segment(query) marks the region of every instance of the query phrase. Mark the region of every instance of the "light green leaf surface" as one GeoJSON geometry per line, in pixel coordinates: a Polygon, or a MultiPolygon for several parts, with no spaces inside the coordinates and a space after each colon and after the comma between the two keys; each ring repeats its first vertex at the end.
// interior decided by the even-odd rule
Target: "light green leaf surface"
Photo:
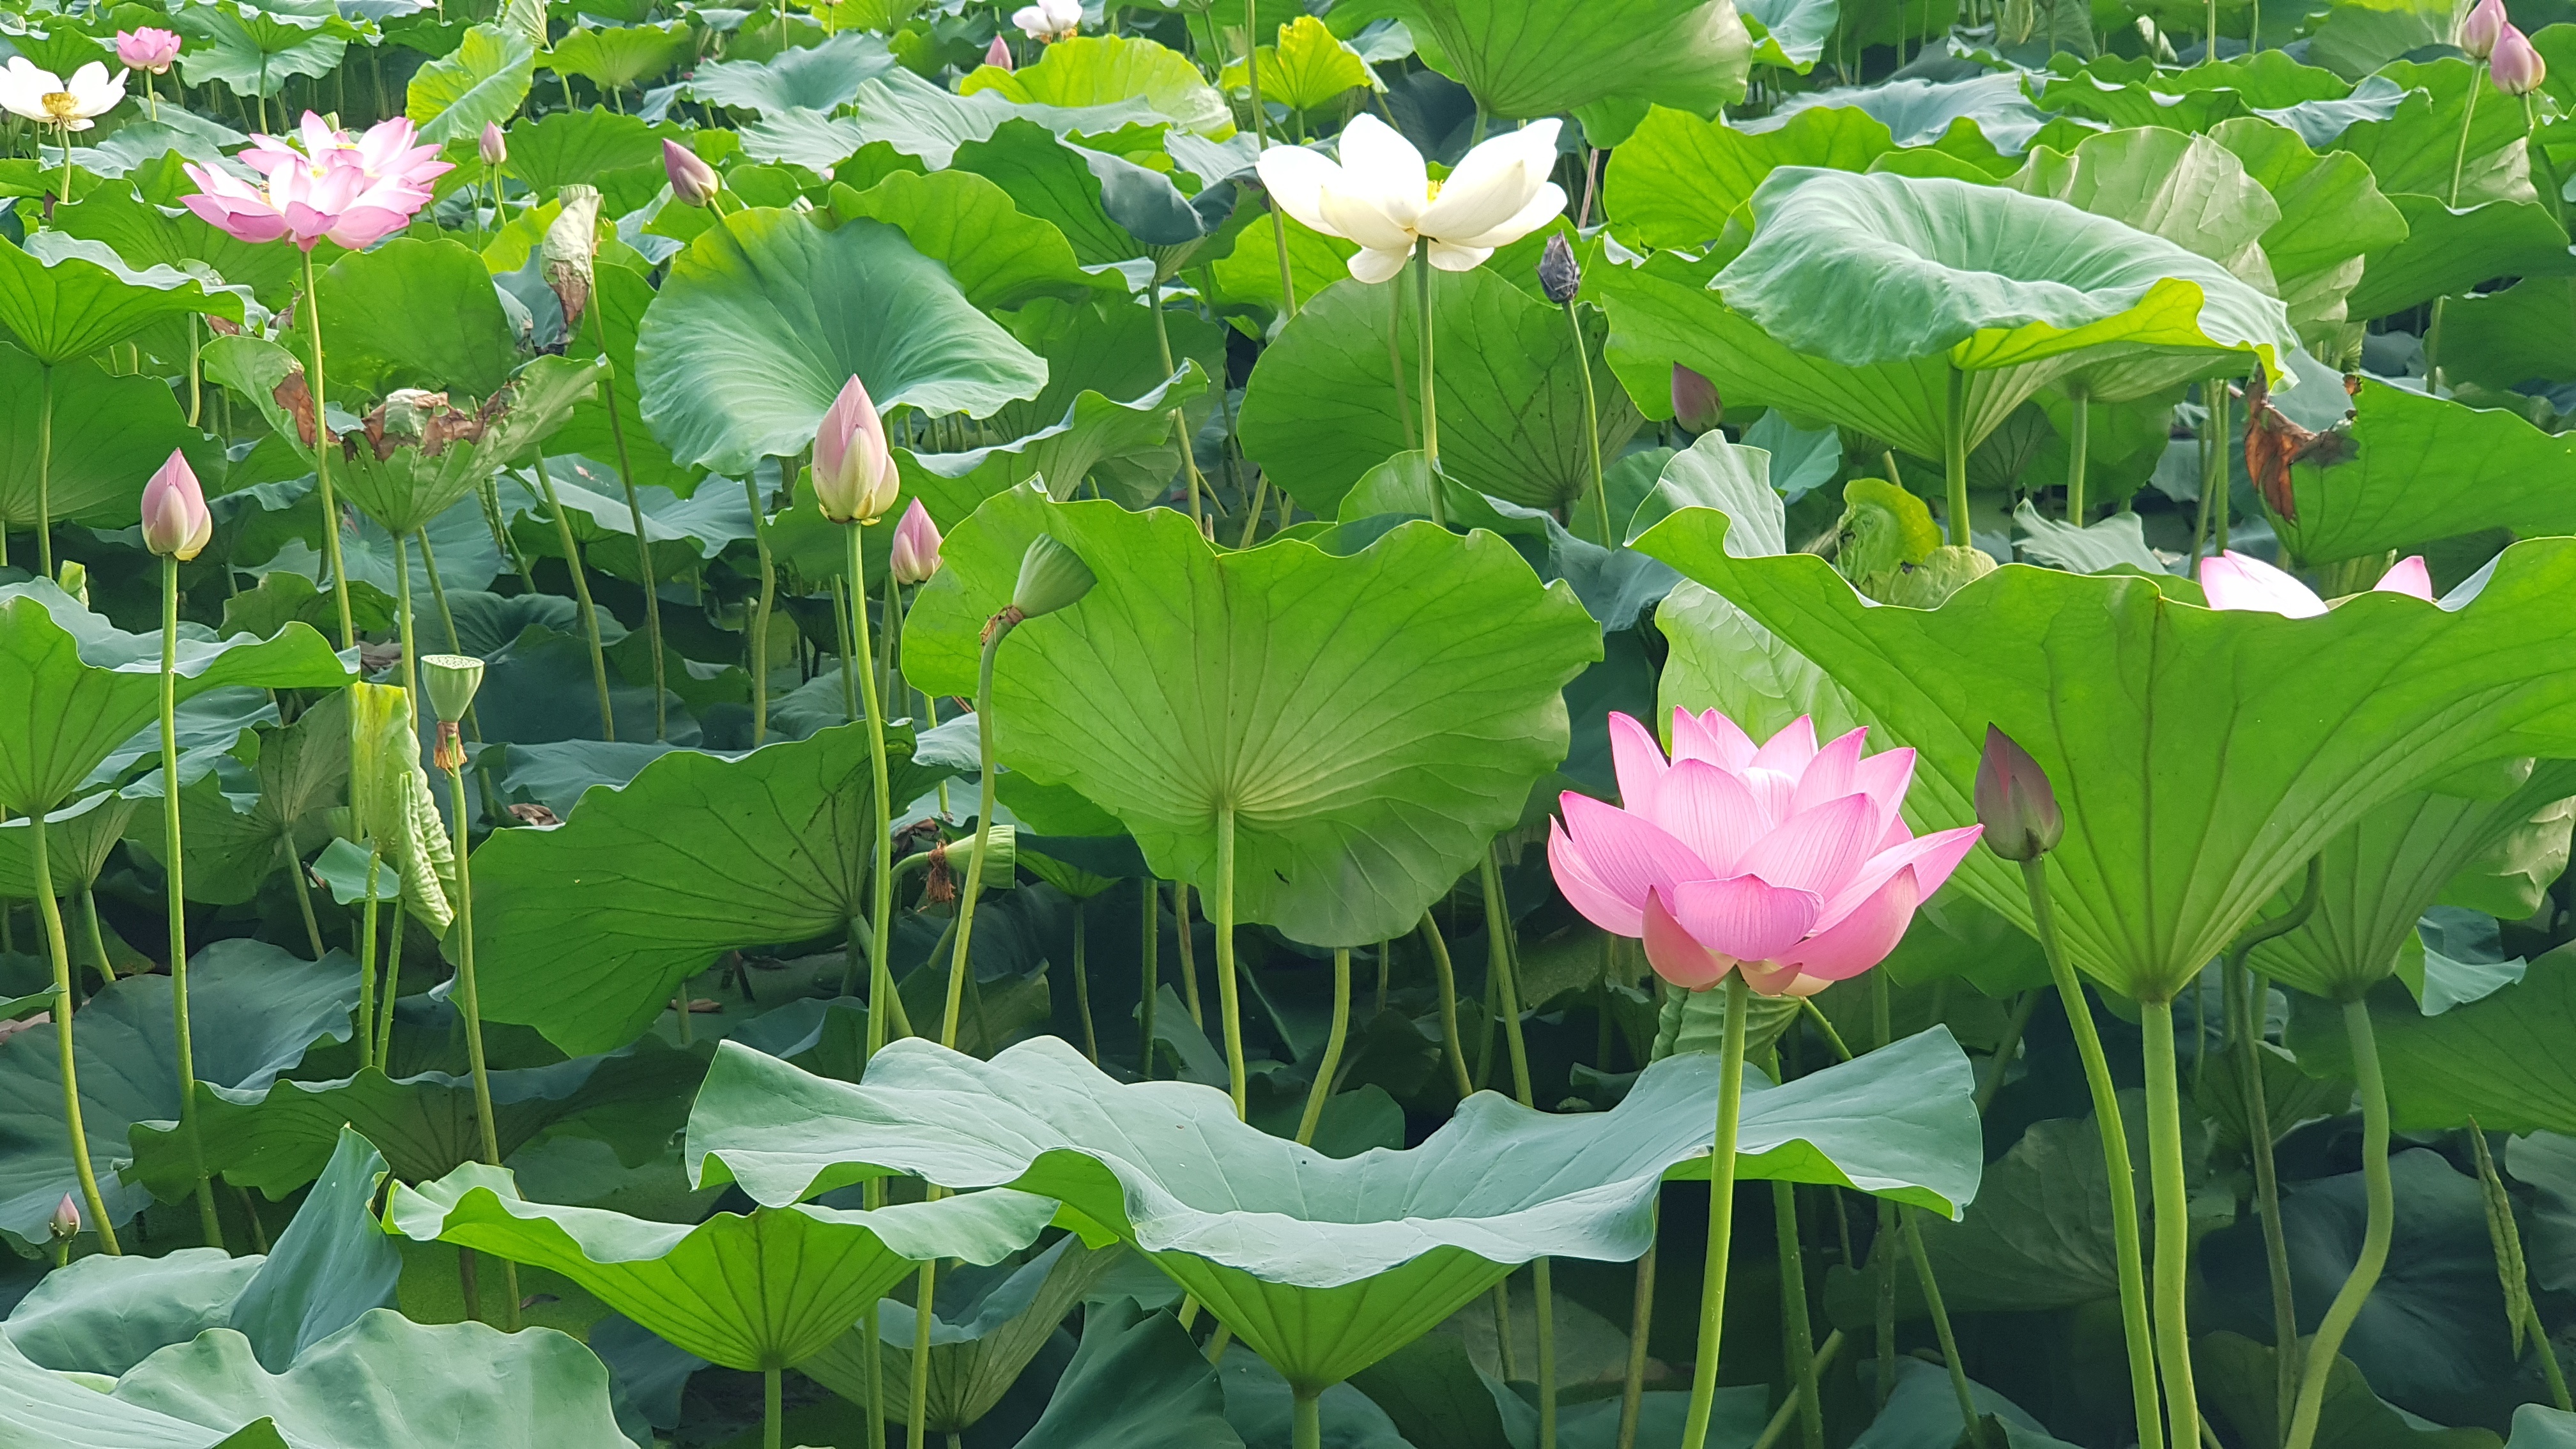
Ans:
{"type": "Polygon", "coordinates": [[[407,88],[405,113],[418,127],[422,144],[443,144],[452,140],[477,138],[485,125],[508,121],[526,100],[533,78],[535,51],[527,39],[490,25],[469,27],[455,51],[432,60],[415,72],[407,88]]]}

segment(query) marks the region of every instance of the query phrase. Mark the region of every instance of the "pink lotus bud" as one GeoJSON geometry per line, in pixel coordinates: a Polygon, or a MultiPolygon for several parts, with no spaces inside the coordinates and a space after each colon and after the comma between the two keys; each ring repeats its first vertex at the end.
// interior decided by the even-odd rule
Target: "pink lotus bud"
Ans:
{"type": "Polygon", "coordinates": [[[1007,71],[1014,70],[1014,61],[1011,51],[1005,38],[997,34],[985,54],[983,63],[1007,71]]]}
{"type": "Polygon", "coordinates": [[[910,502],[893,535],[890,554],[890,570],[898,585],[911,586],[926,582],[941,566],[942,535],[919,499],[910,502]]]}
{"type": "Polygon", "coordinates": [[[713,167],[694,152],[672,140],[664,140],[663,158],[674,196],[684,204],[695,207],[707,206],[721,189],[721,182],[713,167]]]}
{"type": "Polygon", "coordinates": [[[1704,376],[1676,362],[1672,370],[1671,397],[1676,421],[1685,429],[1695,434],[1706,433],[1718,427],[1722,417],[1722,401],[1713,383],[1704,376]]]}
{"type": "Polygon", "coordinates": [[[181,50],[181,38],[171,31],[150,27],[142,27],[130,32],[119,31],[116,38],[115,51],[121,63],[130,68],[156,74],[166,73],[181,50]]]}
{"type": "Polygon", "coordinates": [[[67,1193],[60,1200],[48,1221],[48,1230],[52,1237],[59,1241],[66,1241],[76,1236],[82,1229],[82,1214],[79,1204],[73,1196],[67,1193]]]}
{"type": "Polygon", "coordinates": [[[2493,54],[2499,37],[2509,24],[2506,8],[2501,0],[2480,0],[2459,26],[2457,41],[2459,48],[2476,60],[2487,60],[2493,54]]]}
{"type": "Polygon", "coordinates": [[[481,160],[488,167],[499,167],[507,161],[507,148],[505,136],[497,124],[487,122],[480,135],[478,148],[481,160]]]}
{"type": "Polygon", "coordinates": [[[2034,758],[2000,730],[1990,724],[1973,789],[1975,811],[1988,847],[2006,860],[2027,861],[2048,852],[2063,838],[2064,820],[2047,775],[2034,758]]]}
{"type": "Polygon", "coordinates": [[[2507,95],[2521,97],[2539,89],[2546,77],[2546,64],[2535,49],[2518,29],[2508,24],[2501,31],[2496,41],[2490,63],[2490,74],[2497,88],[2507,95]]]}
{"type": "Polygon", "coordinates": [[[838,523],[873,523],[891,508],[898,492],[899,480],[879,413],[860,379],[853,374],[829,408],[818,427],[811,469],[818,503],[825,518],[838,523]]]}
{"type": "Polygon", "coordinates": [[[143,493],[141,504],[143,538],[152,553],[191,561],[208,543],[212,524],[200,484],[182,453],[175,448],[165,463],[152,475],[143,493]]]}

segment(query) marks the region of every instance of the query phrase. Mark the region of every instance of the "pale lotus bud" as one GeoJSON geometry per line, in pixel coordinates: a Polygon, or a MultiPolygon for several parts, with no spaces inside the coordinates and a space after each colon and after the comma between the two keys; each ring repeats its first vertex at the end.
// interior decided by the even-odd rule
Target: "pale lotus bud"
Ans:
{"type": "Polygon", "coordinates": [[[1986,845],[2002,858],[2018,861],[2033,860],[2058,844],[2064,833],[2064,820],[2047,775],[2034,758],[2001,731],[1990,724],[1973,789],[1974,808],[1986,845]]]}
{"type": "Polygon", "coordinates": [[[487,122],[480,135],[478,146],[480,157],[486,167],[501,167],[507,160],[506,138],[497,123],[487,122]]]}
{"type": "Polygon", "coordinates": [[[1704,434],[1717,428],[1722,418],[1722,401],[1714,385],[1708,378],[1676,362],[1672,367],[1671,398],[1675,419],[1683,428],[1695,434],[1704,434]]]}
{"type": "Polygon", "coordinates": [[[826,412],[817,430],[811,470],[818,504],[825,518],[838,523],[873,523],[892,507],[898,494],[899,480],[881,418],[861,380],[853,374],[826,412]]]}
{"type": "Polygon", "coordinates": [[[919,499],[910,502],[893,535],[890,553],[890,570],[898,585],[911,586],[925,582],[937,572],[941,565],[940,551],[943,539],[935,524],[919,499]]]}
{"type": "Polygon", "coordinates": [[[1563,233],[1559,232],[1550,236],[1544,246],[1537,270],[1541,290],[1550,302],[1563,306],[1574,300],[1581,286],[1580,268],[1563,233]]]}
{"type": "Polygon", "coordinates": [[[1006,38],[997,34],[985,53],[984,64],[1008,71],[1014,70],[1014,60],[1006,38]]]}
{"type": "Polygon", "coordinates": [[[2490,62],[2490,74],[2497,88],[2507,95],[2521,97],[2539,89],[2546,77],[2546,65],[2536,50],[2518,29],[2508,24],[2499,34],[2490,62]]]}
{"type": "Polygon", "coordinates": [[[676,199],[692,207],[707,207],[721,188],[721,182],[713,167],[694,152],[674,141],[665,139],[662,158],[676,199]]]}
{"type": "Polygon", "coordinates": [[[1040,534],[1026,550],[1009,609],[1021,620],[1039,617],[1074,605],[1096,584],[1096,576],[1076,552],[1050,535],[1040,534]]]}
{"type": "Polygon", "coordinates": [[[593,257],[597,247],[596,233],[602,194],[594,187],[575,184],[560,188],[561,211],[549,227],[541,244],[541,275],[560,300],[568,332],[577,327],[589,304],[594,280],[593,257]]]}
{"type": "Polygon", "coordinates": [[[82,1214],[79,1204],[73,1196],[67,1193],[60,1200],[48,1220],[48,1231],[55,1241],[66,1241],[78,1235],[82,1227],[82,1214]]]}
{"type": "Polygon", "coordinates": [[[2501,0],[2480,0],[2460,25],[2457,37],[2459,48],[2474,59],[2487,60],[2493,55],[2502,32],[2509,26],[2507,11],[2501,0]]]}
{"type": "Polygon", "coordinates": [[[143,540],[154,554],[174,557],[183,562],[194,559],[210,539],[212,521],[199,483],[183,454],[175,448],[161,467],[150,478],[143,493],[141,505],[143,540]]]}
{"type": "Polygon", "coordinates": [[[166,74],[182,48],[181,38],[171,31],[150,27],[142,27],[130,32],[119,31],[116,38],[115,51],[120,62],[129,68],[156,74],[166,74]]]}
{"type": "Polygon", "coordinates": [[[86,608],[90,606],[86,566],[78,560],[63,560],[58,565],[56,582],[62,591],[86,608]]]}
{"type": "Polygon", "coordinates": [[[478,657],[447,654],[424,655],[421,662],[425,683],[436,719],[445,724],[453,724],[461,720],[471,706],[484,676],[485,662],[478,657]]]}

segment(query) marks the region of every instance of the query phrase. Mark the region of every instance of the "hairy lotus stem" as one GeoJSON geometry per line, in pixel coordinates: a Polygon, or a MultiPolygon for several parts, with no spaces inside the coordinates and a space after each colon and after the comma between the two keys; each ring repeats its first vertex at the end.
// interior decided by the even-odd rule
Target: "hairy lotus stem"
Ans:
{"type": "Polygon", "coordinates": [[[1396,400],[1402,436],[1409,451],[1420,447],[1410,400],[1410,395],[1402,366],[1401,339],[1405,291],[1403,280],[1399,275],[1388,287],[1389,305],[1387,340],[1390,375],[1396,400]]]}
{"type": "Polygon", "coordinates": [[[1600,543],[1605,548],[1616,548],[1619,541],[1614,534],[1601,454],[1601,442],[1596,388],[1591,371],[1587,345],[1575,300],[1570,297],[1563,305],[1582,382],[1588,445],[1586,455],[1590,471],[1591,491],[1600,543]]]}
{"type": "MultiPolygon", "coordinates": [[[[2356,997],[2341,1004],[2363,1119],[2362,1163],[2366,1209],[2364,1239],[2356,1262],[2329,1306],[2307,1350],[2298,1397],[2285,1449],[2309,1449],[2316,1439],[2327,1383],[2342,1343],[2379,1278],[2387,1259],[2394,1226],[2393,1186],[2388,1157],[2390,1116],[2373,1025],[2366,1002],[2356,997]]],[[[2539,1348],[2543,1354],[2554,1352],[2544,1335],[2539,1348]]]]}
{"type": "Polygon", "coordinates": [[[756,481],[748,469],[743,484],[752,519],[753,535],[759,565],[760,589],[751,621],[749,645],[753,709],[752,744],[757,749],[765,740],[768,711],[768,626],[774,602],[776,582],[775,566],[767,535],[765,511],[756,481]]]}
{"type": "Polygon", "coordinates": [[[1772,1182],[1772,1203],[1783,1299],[1784,1348],[1796,1380],[1792,1399],[1798,1406],[1803,1444],[1809,1449],[1822,1449],[1825,1444],[1818,1387],[1816,1355],[1805,1279],[1794,1185],[1784,1180],[1772,1182]]]}
{"type": "Polygon", "coordinates": [[[1000,645],[1019,621],[1017,609],[1007,607],[990,618],[984,629],[976,706],[980,761],[979,796],[977,822],[958,905],[950,973],[943,1012],[940,1043],[953,1048],[959,1027],[964,987],[968,978],[973,917],[983,888],[983,872],[995,802],[997,761],[991,711],[995,663],[1000,645]]]}
{"type": "Polygon", "coordinates": [[[195,1178],[201,1228],[207,1247],[224,1247],[209,1171],[205,1165],[194,1094],[193,1048],[187,984],[188,945],[185,912],[178,767],[179,754],[175,732],[175,668],[179,562],[175,554],[161,555],[163,595],[162,640],[158,711],[163,772],[164,858],[168,920],[169,964],[175,1032],[175,1066],[179,1085],[181,1135],[195,1178]]]}
{"type": "MultiPolygon", "coordinates": [[[[1490,845],[1480,856],[1479,871],[1487,924],[1489,977],[1496,987],[1514,1080],[1514,1097],[1525,1107],[1535,1107],[1513,958],[1511,920],[1494,852],[1490,845]]],[[[1557,1411],[1551,1266],[1543,1257],[1533,1263],[1540,1395],[1539,1414],[1539,1449],[1556,1449],[1557,1411]]],[[[1345,960],[1339,964],[1342,977],[1337,994],[1337,1022],[1347,1011],[1347,969],[1345,960]]]]}
{"type": "Polygon", "coordinates": [[[1086,1058],[1096,1066],[1099,1062],[1098,1039],[1092,1011],[1086,965],[1085,914],[1085,899],[1075,898],[1072,902],[1072,967],[1078,1016],[1082,1030],[1086,1058]]]}
{"type": "Polygon", "coordinates": [[[291,882],[314,960],[320,960],[327,951],[312,902],[311,891],[305,867],[294,840],[292,822],[281,824],[278,847],[291,882]]]}
{"type": "Polygon", "coordinates": [[[2162,1415],[2159,1401],[2131,1157],[2115,1088],[2084,991],[2058,937],[2043,856],[2020,862],[2038,936],[2076,1043],[2093,1104],[2109,1182],[2125,1341],[2140,1446],[2161,1443],[2162,1415]]]}
{"type": "Polygon", "coordinates": [[[1967,421],[1967,384],[1965,372],[1954,366],[1948,369],[1944,443],[1944,462],[1948,517],[1947,526],[1949,544],[1967,548],[1972,542],[1969,508],[1967,421]]]}
{"type": "MultiPolygon", "coordinates": [[[[616,735],[604,651],[597,612],[586,577],[580,549],[540,449],[534,458],[535,470],[549,511],[554,519],[591,656],[603,740],[614,742],[616,735]]],[[[762,682],[755,680],[755,695],[759,694],[762,682]]]]}
{"type": "MultiPolygon", "coordinates": [[[[1875,1201],[1876,1225],[1871,1247],[1871,1260],[1875,1275],[1876,1400],[1882,1410],[1893,1393],[1895,1378],[1896,1296],[1895,1257],[1901,1251],[1896,1204],[1882,1197],[1875,1201]]],[[[1871,972],[1870,979],[1874,1050],[1892,1042],[1892,1003],[1887,978],[1884,972],[1871,972]]]]}
{"type": "Polygon", "coordinates": [[[2143,1029],[2148,1144],[2154,1211],[2154,1323],[2158,1360],[2163,1380],[2173,1449],[2199,1449],[2199,1422],[2187,1324],[2190,1233],[2188,1190],[2182,1150],[2180,1101],[2170,1000],[2139,1001],[2143,1029]]]}
{"type": "Polygon", "coordinates": [[[1986,1449],[1988,1442],[1982,1419],[1977,1413],[1972,1390],[1937,1280],[1922,1243],[1917,1213],[1900,1206],[1897,1211],[1903,1229],[1905,1250],[1916,1266],[1919,1283],[1933,1318],[1936,1336],[1970,1442],[1978,1449],[1986,1449]]]}
{"type": "Polygon", "coordinates": [[[1325,1046],[1294,1139],[1302,1145],[1310,1145],[1338,1069],[1348,1030],[1351,1001],[1351,964],[1349,948],[1335,948],[1333,962],[1334,975],[1332,1015],[1325,1046]]]}
{"type": "Polygon", "coordinates": [[[1292,1392],[1292,1430],[1291,1449],[1321,1449],[1320,1393],[1295,1388],[1292,1392]]]}
{"type": "MultiPolygon", "coordinates": [[[[1184,410],[1176,404],[1169,413],[1174,443],[1183,464],[1187,481],[1188,512],[1193,522],[1205,532],[1209,525],[1203,498],[1205,483],[1196,465],[1191,436],[1184,410]]],[[[1154,324],[1163,376],[1168,379],[1178,366],[1170,344],[1162,300],[1162,281],[1158,272],[1149,290],[1149,308],[1154,324]]],[[[1216,380],[1222,388],[1224,379],[1216,380]]]]}
{"type": "Polygon", "coordinates": [[[1732,1233],[1732,1207],[1750,992],[1742,971],[1730,971],[1726,979],[1726,1014],[1720,1070],[1720,1094],[1711,1157],[1707,1250],[1692,1389],[1681,1442],[1686,1445],[1704,1444],[1714,1405],[1732,1233]]]}
{"type": "Polygon", "coordinates": [[[783,1399],[782,1370],[777,1367],[766,1367],[763,1371],[763,1449],[782,1449],[783,1421],[783,1399]]]}
{"type": "Polygon", "coordinates": [[[1247,1074],[1241,1020],[1240,987],[1233,939],[1235,920],[1236,815],[1232,803],[1225,802],[1218,805],[1217,832],[1217,886],[1213,916],[1222,1034],[1228,1062],[1229,1091],[1238,1119],[1247,1116],[1247,1074]]]}
{"type": "Polygon", "coordinates": [[[408,699],[411,720],[416,724],[425,717],[421,690],[410,574],[410,560],[406,536],[400,533],[392,533],[395,550],[398,620],[398,635],[401,647],[401,685],[408,699]]]}
{"type": "Polygon", "coordinates": [[[666,739],[666,666],[656,576],[615,391],[615,361],[610,355],[602,309],[594,305],[590,310],[602,357],[609,370],[607,385],[602,389],[622,486],[635,539],[645,608],[654,692],[655,741],[666,739]]]}
{"type": "MultiPolygon", "coordinates": [[[[50,469],[52,453],[53,395],[53,365],[49,362],[39,366],[40,378],[37,453],[38,492],[37,541],[41,576],[50,579],[55,577],[50,531],[50,469]]],[[[6,563],[5,549],[0,549],[0,566],[6,563]]]]}
{"type": "MultiPolygon", "coordinates": [[[[871,655],[860,524],[843,525],[849,578],[849,618],[856,645],[850,671],[859,675],[867,723],[870,753],[874,834],[870,942],[870,1055],[883,1046],[894,986],[889,959],[891,920],[893,850],[891,828],[890,774],[885,739],[884,716],[875,675],[865,662],[871,655]]],[[[857,983],[846,971],[841,993],[850,994],[857,983]]],[[[980,820],[976,855],[980,861],[983,840],[980,820]]],[[[953,1025],[943,1039],[943,1045],[953,1041],[953,1025]]]]}
{"type": "Polygon", "coordinates": [[[2086,478],[2088,459],[2091,401],[2088,390],[2081,381],[2069,383],[2068,392],[2073,418],[2069,442],[2069,457],[2066,486],[2065,520],[2081,528],[2087,524],[2086,478]]]}
{"type": "Polygon", "coordinates": [[[323,337],[315,269],[311,251],[303,252],[304,310],[310,338],[308,380],[314,430],[313,453],[323,516],[327,563],[331,571],[342,649],[354,649],[357,643],[340,538],[340,519],[328,458],[331,443],[326,402],[323,337]]]}
{"type": "MultiPolygon", "coordinates": [[[[1616,1449],[1634,1449],[1642,1402],[1645,1364],[1652,1317],[1657,1256],[1656,1237],[1650,1236],[1649,1247],[1637,1262],[1633,1281],[1629,1346],[1625,1368],[1616,1449]]],[[[1650,1223],[1659,1229],[1660,1199],[1650,1205],[1650,1223]]]]}
{"type": "Polygon", "coordinates": [[[1138,1071],[1140,1080],[1152,1080],[1157,1004],[1160,983],[1159,954],[1160,883],[1149,878],[1141,882],[1142,923],[1140,949],[1140,977],[1141,999],[1139,1011],[1140,1039],[1138,1071]]]}
{"type": "Polygon", "coordinates": [[[122,1252],[101,1196],[85,1132],[76,1070],[73,1017],[74,995],[70,955],[58,901],[52,890],[45,811],[38,807],[28,812],[31,831],[33,882],[53,968],[55,1005],[53,1011],[64,1116],[70,1148],[89,1221],[99,1235],[103,1251],[112,1256],[122,1252]]]}
{"type": "Polygon", "coordinates": [[[2247,971],[2245,963],[2255,946],[2297,930],[2310,918],[2321,897],[2322,857],[2312,857],[2307,866],[2305,887],[2300,900],[2280,916],[2250,928],[2231,945],[2223,970],[2222,983],[2241,1077],[2248,1138],[2273,1303],[2276,1350],[2276,1434],[2286,1437],[2288,1417],[2295,1397],[2300,1349],[2293,1287],[2283,1226],[2268,1108],[2262,1076],[2260,1043],[2268,985],[2247,971]]]}
{"type": "MultiPolygon", "coordinates": [[[[452,847],[458,884],[454,929],[457,946],[455,997],[463,1019],[484,1162],[497,1166],[502,1163],[481,1024],[474,952],[472,883],[468,853],[468,800],[463,775],[465,759],[455,724],[442,722],[437,760],[450,782],[452,847]]],[[[520,1326],[521,1298],[514,1260],[503,1259],[506,1299],[503,1317],[504,1331],[516,1332],[520,1326]]]]}
{"type": "MultiPolygon", "coordinates": [[[[2446,201],[2450,209],[2457,210],[2478,101],[2487,77],[2488,61],[2473,58],[2473,74],[2466,95],[2446,201]]],[[[2425,375],[2427,388],[2439,389],[2443,381],[2439,363],[2443,340],[2448,297],[2434,299],[2424,339],[2425,375]]]]}
{"type": "Polygon", "coordinates": [[[1429,241],[1418,243],[1415,265],[1419,306],[1418,329],[1418,367],[1422,422],[1422,446],[1430,487],[1430,510],[1433,521],[1445,529],[1448,523],[1439,453],[1436,399],[1434,284],[1429,253],[1429,241]]]}
{"type": "Polygon", "coordinates": [[[1450,1062],[1458,1094],[1462,1101],[1475,1091],[1466,1065],[1457,1017],[1454,967],[1445,941],[1431,913],[1427,910],[1419,928],[1430,950],[1434,967],[1446,1056],[1450,1062]]]}
{"type": "MultiPolygon", "coordinates": [[[[365,897],[361,907],[361,932],[359,941],[360,991],[357,1020],[361,1068],[382,1065],[376,1050],[375,1009],[376,987],[376,904],[375,900],[381,851],[370,849],[365,880],[365,897]]],[[[389,980],[386,986],[387,999],[392,997],[392,984],[389,980]]]]}

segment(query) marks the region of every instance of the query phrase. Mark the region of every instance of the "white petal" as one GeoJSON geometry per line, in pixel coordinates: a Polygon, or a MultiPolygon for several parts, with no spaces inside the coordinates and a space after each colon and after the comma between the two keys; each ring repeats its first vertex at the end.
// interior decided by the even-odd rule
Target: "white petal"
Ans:
{"type": "Polygon", "coordinates": [[[1435,240],[1429,244],[1430,262],[1433,267],[1446,271],[1461,272],[1472,270],[1481,265],[1492,254],[1493,248],[1469,247],[1435,240]]]}
{"type": "Polygon", "coordinates": [[[1422,155],[1398,132],[1373,116],[1361,114],[1342,131],[1337,148],[1344,174],[1342,189],[1355,197],[1365,197],[1370,205],[1390,219],[1397,228],[1410,232],[1429,201],[1429,181],[1422,155]]]}
{"type": "Polygon", "coordinates": [[[1349,258],[1348,268],[1351,275],[1359,281],[1372,284],[1387,281],[1401,274],[1410,256],[1410,251],[1390,251],[1374,249],[1364,249],[1349,258]]]}
{"type": "Polygon", "coordinates": [[[1455,244],[1470,247],[1496,248],[1507,245],[1538,229],[1564,212],[1567,199],[1563,189],[1551,182],[1544,184],[1523,208],[1498,226],[1477,235],[1455,239],[1455,244]]]}
{"type": "Polygon", "coordinates": [[[1280,208],[1308,229],[1335,235],[1325,221],[1320,205],[1324,191],[1340,177],[1340,168],[1319,153],[1301,146],[1275,146],[1261,154],[1256,165],[1260,180],[1280,208]]]}
{"type": "Polygon", "coordinates": [[[1463,241],[1496,227],[1522,209],[1555,166],[1555,125],[1544,123],[1490,139],[1471,150],[1443,184],[1439,198],[1427,208],[1420,221],[1421,230],[1434,236],[1463,241]]]}

